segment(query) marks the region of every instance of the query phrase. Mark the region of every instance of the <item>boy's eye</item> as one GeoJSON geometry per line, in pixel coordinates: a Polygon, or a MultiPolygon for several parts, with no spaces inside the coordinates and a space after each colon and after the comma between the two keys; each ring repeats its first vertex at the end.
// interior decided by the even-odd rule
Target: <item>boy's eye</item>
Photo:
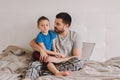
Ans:
{"type": "Polygon", "coordinates": [[[41,25],[41,27],[48,26],[50,25],[46,24],[45,25],[41,25]]]}

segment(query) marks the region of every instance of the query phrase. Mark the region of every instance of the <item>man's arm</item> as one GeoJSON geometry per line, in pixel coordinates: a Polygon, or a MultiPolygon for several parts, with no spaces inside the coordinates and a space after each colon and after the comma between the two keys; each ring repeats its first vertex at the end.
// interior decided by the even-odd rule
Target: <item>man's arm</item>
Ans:
{"type": "Polygon", "coordinates": [[[82,56],[82,48],[74,48],[73,51],[73,56],[80,57],[82,56]]]}
{"type": "Polygon", "coordinates": [[[80,48],[77,48],[73,49],[73,56],[69,57],[60,58],[52,57],[51,56],[47,57],[45,61],[47,62],[51,62],[58,63],[65,62],[72,58],[76,58],[74,57],[80,58],[82,53],[82,49],[80,48]]]}
{"type": "Polygon", "coordinates": [[[41,47],[37,44],[36,44],[35,40],[37,40],[35,38],[30,41],[30,46],[35,50],[39,52],[43,51],[42,50],[41,47]]]}
{"type": "Polygon", "coordinates": [[[59,62],[64,62],[69,60],[69,59],[77,57],[77,58],[81,58],[82,54],[82,48],[74,48],[73,51],[73,55],[70,57],[63,58],[59,59],[58,63],[59,62]]]}
{"type": "Polygon", "coordinates": [[[45,56],[46,58],[47,55],[45,51],[35,42],[36,39],[35,38],[30,41],[30,46],[35,50],[39,52],[40,52],[41,56],[40,60],[41,59],[42,62],[45,56]]]}
{"type": "Polygon", "coordinates": [[[53,43],[52,48],[54,52],[56,52],[56,48],[55,43],[56,45],[55,39],[53,39],[53,43]]]}

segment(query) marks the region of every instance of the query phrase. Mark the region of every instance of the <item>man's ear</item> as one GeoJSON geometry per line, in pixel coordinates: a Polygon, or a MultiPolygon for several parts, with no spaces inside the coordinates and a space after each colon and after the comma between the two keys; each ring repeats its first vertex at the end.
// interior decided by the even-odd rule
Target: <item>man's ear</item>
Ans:
{"type": "Polygon", "coordinates": [[[66,24],[66,27],[69,28],[69,24],[66,24]]]}

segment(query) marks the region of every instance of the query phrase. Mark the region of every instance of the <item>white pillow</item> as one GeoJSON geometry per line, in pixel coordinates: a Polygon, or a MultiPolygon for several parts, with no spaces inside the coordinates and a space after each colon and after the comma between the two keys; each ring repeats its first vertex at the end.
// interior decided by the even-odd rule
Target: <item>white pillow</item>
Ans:
{"type": "Polygon", "coordinates": [[[82,59],[85,60],[89,60],[94,48],[95,44],[96,43],[83,42],[82,55],[82,59]]]}

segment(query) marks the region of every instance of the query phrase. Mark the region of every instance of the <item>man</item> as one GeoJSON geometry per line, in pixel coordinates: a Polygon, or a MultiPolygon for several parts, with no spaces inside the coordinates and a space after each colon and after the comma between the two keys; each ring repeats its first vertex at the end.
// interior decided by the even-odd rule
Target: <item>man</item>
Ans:
{"type": "MultiPolygon", "coordinates": [[[[80,70],[83,66],[83,64],[80,58],[82,54],[82,43],[77,33],[73,31],[72,32],[69,28],[71,24],[72,18],[71,20],[71,16],[68,13],[64,12],[60,12],[62,13],[57,14],[55,19],[54,26],[54,30],[57,34],[56,45],[57,52],[61,53],[66,57],[62,58],[59,58],[48,56],[44,50],[39,46],[36,43],[34,38],[30,43],[31,47],[36,50],[39,51],[41,56],[40,57],[40,61],[47,62],[51,62],[56,63],[56,66],[58,70],[63,71],[69,70],[70,71],[76,71],[80,70]]],[[[32,67],[32,71],[31,73],[29,68],[26,75],[26,76],[32,79],[33,80],[37,78],[38,76],[39,78],[39,72],[41,69],[42,64],[39,62],[35,62],[31,63],[30,67],[32,67]],[[37,67],[40,66],[39,68],[37,67]]],[[[27,80],[31,80],[29,79],[24,79],[27,80]]]]}

